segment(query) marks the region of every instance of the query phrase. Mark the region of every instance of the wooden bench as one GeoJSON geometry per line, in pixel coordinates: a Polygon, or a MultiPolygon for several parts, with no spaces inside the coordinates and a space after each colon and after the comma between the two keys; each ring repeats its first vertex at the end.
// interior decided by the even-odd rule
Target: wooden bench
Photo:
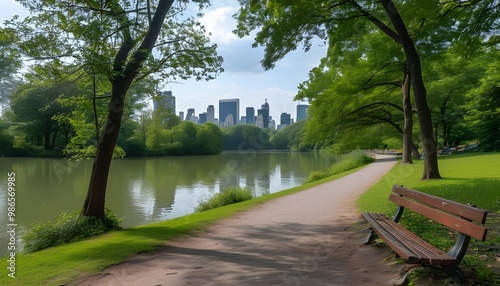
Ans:
{"type": "Polygon", "coordinates": [[[408,275],[418,267],[430,267],[440,269],[457,281],[462,278],[459,272],[458,266],[466,253],[471,237],[483,241],[486,237],[487,229],[484,225],[486,220],[487,211],[472,206],[459,203],[395,185],[388,199],[398,205],[395,215],[392,219],[382,214],[363,211],[362,216],[370,226],[370,232],[364,244],[369,244],[373,241],[375,233],[401,258],[405,260],[408,265],[403,267],[400,278],[391,281],[395,285],[401,285],[407,282],[408,275]],[[447,227],[459,233],[454,246],[447,252],[440,250],[398,224],[405,208],[422,215],[447,227]]]}

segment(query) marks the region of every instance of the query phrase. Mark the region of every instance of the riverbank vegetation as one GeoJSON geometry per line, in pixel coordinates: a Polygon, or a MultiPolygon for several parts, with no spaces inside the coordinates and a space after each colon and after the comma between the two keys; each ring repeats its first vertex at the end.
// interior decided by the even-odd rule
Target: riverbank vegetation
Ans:
{"type": "Polygon", "coordinates": [[[375,159],[371,156],[361,151],[352,151],[352,152],[342,155],[337,156],[338,160],[325,170],[320,170],[311,172],[306,182],[311,182],[315,181],[337,174],[365,165],[374,161],[375,159]]]}
{"type": "Polygon", "coordinates": [[[120,229],[120,220],[107,209],[105,219],[99,220],[94,217],[81,216],[79,211],[61,214],[56,222],[45,222],[37,224],[27,231],[23,236],[23,251],[27,253],[35,252],[44,249],[73,242],[84,240],[114,230],[120,229]]]}
{"type": "MultiPolygon", "coordinates": [[[[440,167],[444,180],[419,180],[419,176],[422,169],[423,162],[419,161],[414,164],[399,164],[388,172],[381,180],[360,197],[357,202],[361,211],[372,211],[385,213],[390,217],[394,215],[396,206],[387,199],[393,184],[403,185],[408,188],[417,190],[462,203],[468,203],[489,211],[486,223],[489,229],[485,243],[473,239],[469,250],[462,263],[467,269],[477,269],[468,273],[476,273],[477,277],[472,278],[481,280],[473,285],[496,285],[500,280],[500,267],[495,257],[500,243],[500,178],[498,172],[498,163],[500,159],[500,153],[466,154],[444,157],[440,157],[440,167]]],[[[455,240],[454,234],[436,224],[430,223],[424,218],[412,214],[401,222],[413,232],[424,238],[434,245],[446,250],[450,248],[455,240]]],[[[425,275],[439,275],[438,273],[430,274],[425,275]]]]}
{"type": "Polygon", "coordinates": [[[200,202],[200,203],[196,208],[195,212],[200,212],[220,207],[249,200],[254,198],[253,191],[247,188],[235,187],[228,187],[222,191],[213,195],[206,199],[200,202]]]}

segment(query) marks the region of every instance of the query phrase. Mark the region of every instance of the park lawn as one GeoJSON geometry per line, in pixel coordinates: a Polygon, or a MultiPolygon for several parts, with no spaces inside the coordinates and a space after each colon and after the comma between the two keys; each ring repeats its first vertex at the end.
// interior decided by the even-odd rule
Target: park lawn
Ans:
{"type": "MultiPolygon", "coordinates": [[[[450,156],[439,156],[439,170],[443,179],[429,180],[420,180],[423,173],[423,161],[417,161],[413,164],[398,164],[393,168],[357,200],[359,211],[381,212],[386,214],[390,217],[394,215],[397,206],[388,200],[392,186],[396,184],[427,193],[462,203],[469,203],[489,211],[486,223],[489,229],[485,243],[472,239],[469,254],[463,259],[463,265],[468,265],[477,270],[478,278],[490,281],[495,276],[494,271],[499,271],[500,266],[493,269],[487,265],[495,264],[494,252],[477,245],[496,246],[500,245],[500,192],[500,153],[471,153],[467,154],[454,154],[450,156]],[[489,259],[483,259],[485,255],[490,256],[489,259]]],[[[405,212],[400,222],[406,227],[440,249],[449,250],[456,239],[446,228],[423,217],[410,212],[405,212]]]]}
{"type": "Polygon", "coordinates": [[[226,206],[169,220],[108,233],[101,236],[70,244],[51,248],[28,254],[17,254],[16,259],[16,278],[8,277],[6,257],[2,257],[3,274],[0,278],[0,285],[63,285],[82,276],[100,272],[108,266],[122,262],[136,254],[151,251],[168,241],[206,228],[220,219],[229,217],[238,212],[243,211],[269,200],[291,194],[341,177],[363,168],[359,167],[352,170],[287,190],[267,195],[239,203],[226,206]]]}
{"type": "Polygon", "coordinates": [[[412,164],[398,164],[383,177],[357,200],[360,211],[370,211],[380,212],[391,214],[395,211],[395,205],[387,200],[393,184],[402,185],[408,188],[417,190],[463,203],[470,203],[480,208],[495,212],[500,212],[500,153],[470,153],[464,154],[439,157],[439,167],[440,173],[443,179],[429,180],[420,180],[423,173],[423,161],[419,160],[412,164]]]}

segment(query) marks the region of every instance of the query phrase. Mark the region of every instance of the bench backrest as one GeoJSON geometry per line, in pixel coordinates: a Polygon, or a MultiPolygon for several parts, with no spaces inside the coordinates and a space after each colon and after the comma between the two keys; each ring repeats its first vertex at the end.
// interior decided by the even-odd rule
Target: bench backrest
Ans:
{"type": "Polygon", "coordinates": [[[448,227],[466,235],[473,237],[482,241],[486,239],[487,228],[484,226],[486,219],[487,211],[472,206],[466,205],[420,192],[395,185],[390,195],[389,200],[403,207],[427,217],[448,227]]]}

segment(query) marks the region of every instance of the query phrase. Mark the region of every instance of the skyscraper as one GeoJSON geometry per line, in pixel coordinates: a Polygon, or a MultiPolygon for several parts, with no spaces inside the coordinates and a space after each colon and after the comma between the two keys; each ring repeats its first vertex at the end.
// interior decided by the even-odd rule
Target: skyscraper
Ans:
{"type": "Polygon", "coordinates": [[[207,109],[207,122],[214,123],[215,123],[215,118],[214,116],[215,110],[213,105],[209,105],[207,109]]]}
{"type": "Polygon", "coordinates": [[[287,113],[283,112],[280,117],[280,124],[283,125],[290,125],[291,123],[291,115],[287,113]]]}
{"type": "Polygon", "coordinates": [[[247,107],[246,110],[246,124],[250,124],[255,125],[255,111],[254,107],[247,107]]]}
{"type": "Polygon", "coordinates": [[[265,99],[265,103],[261,106],[260,113],[257,114],[261,114],[263,118],[263,128],[268,128],[269,126],[269,121],[270,107],[268,103],[267,104],[267,99],[265,99]]]}
{"type": "Polygon", "coordinates": [[[176,105],[175,98],[172,94],[172,91],[164,91],[159,93],[157,97],[153,99],[153,107],[155,111],[161,109],[163,110],[170,109],[170,112],[174,113],[175,115],[176,111],[176,105]]]}
{"type": "Polygon", "coordinates": [[[184,113],[185,112],[181,111],[179,113],[180,120],[183,121],[184,121],[184,113]]]}
{"type": "Polygon", "coordinates": [[[207,122],[207,114],[208,113],[204,112],[200,114],[199,115],[199,119],[198,123],[201,124],[203,124],[207,122]]]}
{"type": "Polygon", "coordinates": [[[305,120],[307,117],[307,112],[309,105],[299,104],[297,106],[297,116],[296,120],[298,121],[305,120]]]}
{"type": "Polygon", "coordinates": [[[222,99],[224,100],[219,100],[219,122],[225,126],[228,125],[226,124],[236,125],[240,117],[239,112],[239,99],[222,99]],[[230,114],[232,119],[228,122],[227,118],[230,114]]]}
{"type": "Polygon", "coordinates": [[[187,110],[187,114],[185,120],[187,121],[191,121],[191,118],[194,117],[195,117],[195,110],[194,108],[190,108],[187,110]]]}

